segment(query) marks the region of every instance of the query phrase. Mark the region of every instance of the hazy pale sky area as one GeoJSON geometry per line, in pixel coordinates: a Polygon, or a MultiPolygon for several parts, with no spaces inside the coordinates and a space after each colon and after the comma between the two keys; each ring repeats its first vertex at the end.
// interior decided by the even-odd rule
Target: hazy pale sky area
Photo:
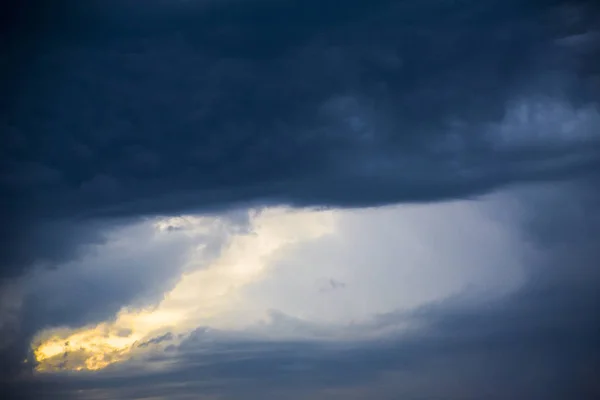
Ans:
{"type": "Polygon", "coordinates": [[[0,399],[147,400],[264,399],[357,400],[589,400],[600,398],[600,7],[595,1],[577,0],[319,0],[23,0],[0,8],[2,101],[0,111],[0,399]]]}

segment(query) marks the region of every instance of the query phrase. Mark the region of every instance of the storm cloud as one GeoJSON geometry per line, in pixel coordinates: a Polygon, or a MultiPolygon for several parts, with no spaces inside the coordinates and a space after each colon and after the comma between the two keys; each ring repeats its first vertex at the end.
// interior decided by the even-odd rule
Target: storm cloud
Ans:
{"type": "Polygon", "coordinates": [[[91,218],[176,214],[192,210],[213,210],[248,203],[341,206],[364,206],[406,201],[432,201],[481,193],[512,182],[545,179],[597,166],[598,150],[597,70],[592,66],[597,53],[597,11],[590,3],[550,1],[421,2],[384,0],[371,2],[296,1],[152,2],[57,2],[55,6],[23,7],[8,26],[6,79],[10,96],[3,113],[2,178],[3,205],[2,250],[3,275],[18,276],[25,265],[43,261],[53,263],[74,257],[78,244],[101,241],[102,237],[87,221],[91,218]]]}
{"type": "MultiPolygon", "coordinates": [[[[17,398],[199,398],[357,398],[590,399],[600,395],[596,381],[599,367],[598,271],[600,136],[600,10],[593,1],[533,0],[529,1],[345,0],[69,1],[42,2],[33,0],[2,7],[2,98],[0,121],[0,348],[2,383],[17,398]],[[348,328],[348,333],[385,332],[376,340],[340,340],[331,326],[285,313],[324,301],[301,297],[316,271],[322,271],[314,296],[344,298],[359,310],[364,295],[374,295],[369,312],[390,299],[402,274],[389,272],[419,257],[398,245],[399,226],[411,222],[383,213],[366,222],[343,224],[344,239],[314,241],[298,222],[282,234],[305,235],[264,281],[239,295],[253,305],[282,300],[261,329],[271,334],[293,332],[303,339],[267,341],[264,336],[204,327],[182,336],[166,331],[136,344],[140,357],[92,374],[33,377],[22,373],[33,335],[48,327],[74,328],[116,319],[120,309],[158,303],[183,275],[210,269],[238,238],[254,249],[252,215],[276,206],[333,210],[367,209],[394,204],[442,204],[481,198],[507,192],[518,208],[499,203],[492,213],[498,226],[510,226],[515,240],[493,242],[473,215],[431,210],[432,219],[415,218],[413,242],[429,238],[441,255],[428,257],[431,276],[451,282],[461,274],[486,276],[483,283],[519,281],[505,296],[468,298],[467,291],[419,301],[416,308],[388,310],[348,328]],[[191,215],[211,221],[207,231],[171,221],[191,215]],[[381,292],[362,291],[359,283],[381,274],[381,292]],[[507,253],[530,248],[525,269],[507,253]],[[454,242],[448,239],[457,226],[466,226],[454,242]],[[339,264],[346,267],[347,276],[337,277],[339,264]],[[504,216],[507,207],[521,214],[504,216]],[[433,228],[418,230],[421,220],[433,228]],[[439,269],[444,256],[449,269],[439,269]]],[[[442,284],[407,279],[405,296],[439,290],[442,284]]],[[[331,316],[344,316],[333,299],[331,316]]]]}

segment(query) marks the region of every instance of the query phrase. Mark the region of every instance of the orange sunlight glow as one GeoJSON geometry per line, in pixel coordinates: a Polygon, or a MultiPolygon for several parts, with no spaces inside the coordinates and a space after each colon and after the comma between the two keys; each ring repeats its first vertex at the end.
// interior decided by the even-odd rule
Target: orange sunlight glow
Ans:
{"type": "MultiPolygon", "coordinates": [[[[235,293],[244,286],[261,279],[286,246],[320,237],[332,233],[334,229],[335,215],[334,211],[293,210],[281,208],[272,208],[253,213],[251,217],[251,233],[237,233],[217,259],[209,265],[195,265],[198,261],[192,256],[189,262],[192,267],[155,307],[143,310],[122,309],[114,320],[73,330],[61,328],[50,329],[39,333],[32,343],[33,354],[37,363],[36,372],[43,372],[100,370],[114,364],[128,360],[145,351],[144,343],[152,338],[167,332],[176,333],[189,332],[201,325],[231,328],[239,327],[240,320],[227,318],[227,312],[234,312],[239,300],[235,293]]],[[[157,234],[168,234],[166,227],[170,221],[163,220],[155,224],[157,234]]],[[[206,218],[196,218],[197,223],[192,229],[206,231],[206,218]]],[[[195,217],[186,217],[186,222],[193,221],[195,217]]]]}

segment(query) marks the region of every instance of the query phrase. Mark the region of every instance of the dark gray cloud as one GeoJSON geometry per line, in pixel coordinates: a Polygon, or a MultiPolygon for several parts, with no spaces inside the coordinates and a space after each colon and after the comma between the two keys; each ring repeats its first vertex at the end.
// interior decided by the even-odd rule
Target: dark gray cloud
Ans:
{"type": "MultiPolygon", "coordinates": [[[[24,1],[2,15],[2,83],[0,163],[0,278],[18,277],[35,264],[52,265],[76,261],[93,245],[105,242],[109,229],[145,216],[220,209],[248,203],[341,206],[365,206],[406,201],[430,201],[469,196],[515,182],[558,179],[590,174],[599,164],[597,101],[600,95],[597,8],[593,1],[344,1],[230,1],[144,2],[144,8],[133,1],[46,2],[24,1]]],[[[599,363],[595,337],[599,331],[595,240],[597,201],[593,183],[543,203],[536,195],[531,238],[548,252],[548,259],[535,266],[528,285],[511,299],[493,307],[468,311],[435,307],[421,314],[430,327],[425,335],[350,352],[305,348],[306,344],[269,345],[242,359],[235,351],[201,366],[193,355],[180,359],[180,369],[160,376],[67,382],[15,383],[11,390],[61,398],[123,397],[142,398],[151,394],[185,398],[191,391],[223,394],[234,398],[254,392],[257,398],[277,397],[294,387],[299,398],[335,398],[336,394],[320,390],[355,383],[354,392],[369,398],[390,398],[406,389],[408,398],[593,398],[599,363]],[[400,375],[392,383],[375,377],[394,370],[400,375]],[[467,383],[460,394],[454,382],[467,383]],[[372,382],[367,393],[360,383],[372,382]]],[[[65,318],[74,321],[93,311],[94,300],[126,292],[108,285],[65,318]]],[[[1,353],[3,376],[14,370],[28,343],[26,331],[22,343],[1,353]]],[[[130,298],[115,298],[114,307],[130,298]]]]}
{"type": "Polygon", "coordinates": [[[483,2],[399,1],[276,1],[237,1],[139,2],[60,1],[51,6],[28,2],[10,15],[4,50],[9,61],[2,69],[9,96],[2,113],[1,180],[3,219],[1,250],[4,276],[20,275],[23,267],[39,261],[56,262],[75,257],[79,242],[101,241],[101,234],[89,227],[88,218],[179,213],[191,209],[204,210],[251,202],[359,206],[405,201],[429,201],[478,193],[510,182],[548,178],[597,165],[598,156],[597,70],[592,62],[597,56],[596,10],[590,2],[535,1],[529,2],[488,0],[483,2]]]}

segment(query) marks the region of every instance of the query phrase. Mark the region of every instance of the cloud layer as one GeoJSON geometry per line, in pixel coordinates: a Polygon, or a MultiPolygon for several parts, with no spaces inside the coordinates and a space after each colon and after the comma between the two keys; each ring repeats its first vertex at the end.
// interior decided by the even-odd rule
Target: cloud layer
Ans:
{"type": "Polygon", "coordinates": [[[31,322],[39,327],[62,327],[41,332],[33,342],[39,370],[68,369],[95,369],[126,360],[157,337],[184,335],[201,326],[275,340],[340,340],[366,338],[382,334],[371,320],[379,314],[410,309],[457,294],[488,301],[516,289],[522,282],[525,264],[531,251],[509,227],[499,225],[494,216],[499,204],[504,207],[503,216],[515,215],[518,208],[500,195],[480,202],[462,202],[425,206],[401,206],[362,210],[296,210],[271,208],[249,212],[242,229],[232,217],[184,217],[143,224],[116,232],[108,243],[74,265],[37,273],[26,282],[25,306],[31,322]]]}
{"type": "MultiPolygon", "coordinates": [[[[445,262],[412,283],[395,279],[395,291],[384,286],[397,273],[411,271],[400,265],[385,267],[379,258],[375,268],[385,268],[385,274],[371,273],[372,282],[364,284],[366,293],[353,292],[355,300],[391,298],[386,312],[371,303],[372,316],[349,325],[325,323],[308,314],[299,319],[296,299],[303,298],[306,312],[315,309],[314,301],[339,291],[352,290],[352,285],[314,280],[313,292],[288,290],[285,297],[263,289],[270,279],[285,286],[317,275],[297,264],[293,270],[298,279],[287,281],[285,259],[297,260],[293,247],[299,245],[305,260],[311,258],[310,248],[329,237],[322,236],[312,245],[292,243],[255,283],[263,298],[229,290],[224,298],[242,300],[233,307],[254,302],[263,307],[265,295],[287,312],[275,312],[259,326],[240,329],[245,323],[235,318],[218,329],[208,327],[218,319],[195,318],[196,328],[179,337],[176,328],[139,341],[131,359],[95,373],[72,376],[50,375],[26,384],[32,395],[43,392],[47,397],[84,399],[105,398],[225,398],[315,398],[319,399],[364,398],[392,399],[401,394],[408,398],[541,399],[594,398],[598,393],[596,374],[600,360],[596,338],[599,327],[597,289],[600,277],[597,268],[598,221],[595,217],[599,198],[595,184],[586,182],[524,187],[487,204],[491,213],[477,224],[464,224],[475,237],[492,230],[489,238],[469,239],[469,232],[435,236],[419,241],[421,246],[439,250],[439,260],[452,261],[443,246],[460,237],[460,244],[449,247],[452,252],[463,246],[470,257],[486,244],[501,251],[503,244],[496,232],[517,229],[521,234],[508,235],[508,250],[502,261],[490,256],[505,267],[494,266],[481,291],[469,286],[478,270],[483,273],[488,263],[474,259],[473,270],[466,269],[454,295],[445,299],[443,289],[435,292],[443,297],[438,301],[420,293],[411,294],[417,301],[404,308],[401,300],[412,287],[426,288],[428,280],[440,279],[438,285],[444,285],[445,262]],[[505,284],[510,274],[519,277],[519,284],[491,296],[497,283],[505,284]],[[527,261],[522,275],[509,271],[518,260],[519,250],[527,261]],[[321,291],[324,287],[332,288],[333,292],[321,291]]],[[[446,220],[438,222],[438,229],[462,213],[449,211],[446,204],[425,206],[429,213],[441,208],[446,220]]],[[[481,217],[482,203],[472,202],[466,209],[481,217]]],[[[63,358],[66,367],[78,359],[75,348],[63,358]]],[[[198,289],[201,308],[207,305],[207,294],[198,289]]],[[[352,273],[354,266],[341,263],[338,271],[352,273]]],[[[319,308],[329,322],[335,320],[325,306],[319,308]]],[[[366,224],[363,239],[374,234],[366,224]]],[[[344,317],[344,309],[337,309],[333,316],[344,317]]],[[[356,272],[365,270],[358,259],[356,272]]],[[[380,230],[382,239],[391,234],[380,230]]],[[[322,253],[316,260],[329,260],[322,253]]],[[[352,212],[349,220],[361,218],[352,212]]],[[[364,249],[373,249],[372,243],[366,243],[364,249]]],[[[371,212],[386,214],[380,208],[371,212]]],[[[420,260],[412,257],[412,266],[420,260]]],[[[346,249],[352,253],[352,242],[346,249]]]]}
{"type": "Polygon", "coordinates": [[[57,1],[50,5],[33,0],[2,13],[2,90],[7,94],[0,104],[0,351],[2,384],[10,395],[37,398],[215,398],[362,398],[585,399],[598,397],[598,284],[598,170],[600,158],[600,73],[599,10],[593,1],[411,1],[268,0],[148,1],[57,1]],[[64,368],[86,365],[90,354],[117,350],[117,359],[93,359],[104,370],[94,373],[34,377],[20,375],[30,342],[38,332],[40,342],[50,338],[52,365],[64,368]]]}
{"type": "Polygon", "coordinates": [[[343,8],[333,1],[256,1],[145,3],[142,9],[137,2],[60,2],[34,17],[37,29],[24,31],[24,19],[11,30],[13,47],[7,48],[12,64],[5,75],[19,88],[7,105],[3,123],[1,180],[5,226],[2,230],[3,274],[17,276],[25,265],[43,261],[52,263],[73,257],[79,243],[101,242],[101,235],[80,218],[170,214],[227,207],[238,203],[361,206],[407,201],[427,201],[466,196],[516,181],[551,178],[566,172],[596,166],[598,155],[596,72],[589,61],[597,55],[594,19],[597,11],[587,3],[486,1],[476,6],[470,2],[406,1],[345,2],[343,8]]]}

